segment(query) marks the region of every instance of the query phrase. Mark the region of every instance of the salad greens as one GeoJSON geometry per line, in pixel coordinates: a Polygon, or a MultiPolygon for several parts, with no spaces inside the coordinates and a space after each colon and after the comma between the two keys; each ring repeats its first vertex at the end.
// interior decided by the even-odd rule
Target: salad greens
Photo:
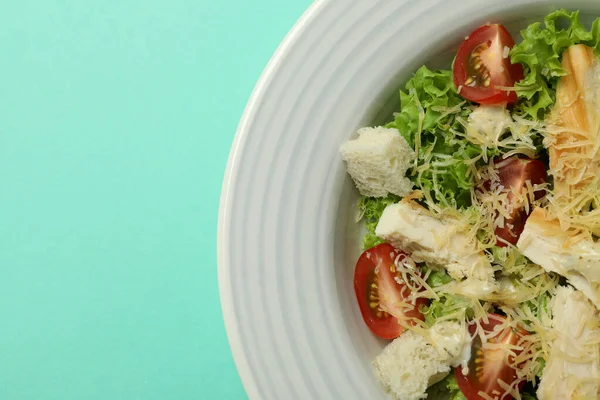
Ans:
{"type": "Polygon", "coordinates": [[[470,112],[469,103],[459,96],[454,85],[451,70],[430,70],[423,65],[407,83],[404,90],[400,90],[401,110],[395,116],[395,120],[386,126],[390,128],[395,127],[417,153],[417,163],[409,177],[421,190],[432,193],[438,202],[460,208],[470,206],[472,179],[467,174],[468,169],[464,161],[472,158],[481,152],[481,148],[456,135],[456,132],[464,132],[464,127],[459,123],[459,118],[466,119],[470,112]],[[439,161],[439,156],[451,156],[451,164],[446,158],[443,163],[437,163],[434,173],[432,168],[423,169],[419,171],[419,167],[439,161]]]}
{"type": "Polygon", "coordinates": [[[543,320],[551,315],[550,305],[552,295],[548,292],[544,292],[535,298],[526,302],[522,304],[522,308],[525,308],[529,311],[535,316],[537,320],[543,320]]]}
{"type": "Polygon", "coordinates": [[[450,374],[444,381],[446,388],[450,394],[450,396],[449,400],[466,400],[466,398],[462,392],[461,392],[454,374],[450,374]]]}
{"type": "MultiPolygon", "coordinates": [[[[447,284],[454,280],[444,271],[438,270],[432,270],[427,280],[428,285],[434,288],[447,284]]],[[[427,272],[427,267],[422,268],[424,272],[427,272]]]]}
{"type": "Polygon", "coordinates": [[[436,128],[444,128],[448,126],[450,116],[443,116],[442,112],[435,109],[436,106],[450,108],[465,102],[456,92],[452,78],[452,71],[448,70],[438,71],[432,71],[424,66],[415,72],[414,76],[408,81],[405,87],[405,91],[400,90],[401,105],[401,112],[395,115],[395,126],[413,149],[415,145],[415,136],[422,132],[428,134],[436,134],[436,128]]]}
{"type": "MultiPolygon", "coordinates": [[[[462,296],[448,293],[440,293],[439,299],[433,299],[428,306],[423,307],[421,310],[425,318],[425,323],[429,326],[433,326],[438,319],[454,314],[458,314],[469,319],[474,317],[470,302],[462,296]]],[[[432,270],[426,282],[431,288],[436,288],[454,281],[445,271],[436,270],[432,270]]],[[[426,267],[421,270],[427,271],[426,267]]]]}
{"type": "Polygon", "coordinates": [[[525,78],[515,85],[517,94],[521,100],[519,106],[530,118],[535,119],[543,118],[555,100],[556,86],[559,78],[565,74],[561,64],[560,54],[568,47],[575,44],[585,44],[593,48],[596,52],[600,51],[600,19],[595,19],[590,32],[585,28],[579,19],[579,11],[568,12],[564,8],[545,16],[543,28],[540,22],[533,23],[520,32],[524,40],[515,46],[510,53],[512,63],[521,63],[524,67],[525,78]]]}
{"type": "Polygon", "coordinates": [[[367,232],[363,239],[362,249],[367,249],[375,246],[384,242],[384,241],[375,235],[375,229],[384,210],[387,206],[396,202],[399,201],[399,197],[392,195],[385,198],[377,198],[362,196],[358,205],[361,218],[364,218],[367,232]]]}

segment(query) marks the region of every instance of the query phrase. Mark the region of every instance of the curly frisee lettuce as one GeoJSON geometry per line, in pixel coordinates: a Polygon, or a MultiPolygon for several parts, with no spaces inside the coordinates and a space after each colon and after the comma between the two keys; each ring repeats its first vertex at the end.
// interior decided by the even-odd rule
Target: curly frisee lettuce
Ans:
{"type": "Polygon", "coordinates": [[[568,12],[564,8],[546,16],[543,23],[537,22],[530,25],[520,32],[524,40],[510,51],[511,63],[520,63],[524,66],[525,78],[515,84],[516,93],[521,100],[519,107],[532,119],[543,119],[555,101],[556,89],[559,79],[566,74],[561,65],[561,56],[563,51],[574,44],[584,44],[593,48],[597,54],[600,49],[600,19],[595,20],[589,32],[580,21],[579,11],[568,12]]]}

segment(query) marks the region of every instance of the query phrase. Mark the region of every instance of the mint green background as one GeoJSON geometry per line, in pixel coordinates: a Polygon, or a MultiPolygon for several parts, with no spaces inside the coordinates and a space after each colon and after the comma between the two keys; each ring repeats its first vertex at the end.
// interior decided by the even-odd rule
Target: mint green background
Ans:
{"type": "Polygon", "coordinates": [[[236,371],[225,335],[218,296],[216,261],[216,228],[221,182],[231,141],[244,106],[259,75],[279,42],[311,1],[305,0],[4,0],[0,12],[0,399],[245,399],[236,371]]]}

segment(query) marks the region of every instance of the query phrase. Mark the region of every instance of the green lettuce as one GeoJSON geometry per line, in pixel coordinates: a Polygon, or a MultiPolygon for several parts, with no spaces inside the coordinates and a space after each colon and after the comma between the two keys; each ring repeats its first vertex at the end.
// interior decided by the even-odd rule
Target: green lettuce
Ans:
{"type": "MultiPolygon", "coordinates": [[[[435,288],[449,283],[454,280],[444,271],[440,270],[432,270],[430,274],[427,279],[427,283],[430,287],[435,288]]],[[[428,271],[424,267],[424,272],[428,271]]]]}
{"type": "Polygon", "coordinates": [[[524,40],[510,51],[511,63],[521,63],[524,68],[524,79],[515,84],[516,92],[521,100],[518,106],[520,110],[533,119],[543,118],[549,108],[555,101],[556,86],[560,77],[566,75],[561,65],[561,54],[568,47],[575,44],[585,44],[592,47],[597,52],[600,48],[600,19],[595,20],[590,32],[584,27],[579,18],[579,11],[569,12],[563,8],[545,16],[543,28],[540,22],[533,23],[520,32],[524,40]]]}
{"type": "Polygon", "coordinates": [[[446,386],[446,387],[450,393],[450,400],[466,400],[466,398],[459,388],[456,378],[454,374],[450,374],[447,379],[446,386]]]}
{"type": "Polygon", "coordinates": [[[452,313],[456,313],[459,310],[465,310],[465,315],[467,319],[473,318],[474,314],[469,302],[463,296],[448,294],[440,295],[440,300],[435,299],[430,302],[429,306],[424,306],[421,310],[425,318],[425,323],[429,326],[433,326],[438,319],[452,313]]]}
{"type": "Polygon", "coordinates": [[[522,393],[521,394],[521,399],[524,400],[537,400],[537,397],[533,394],[526,392],[522,393]]]}
{"type": "Polygon", "coordinates": [[[537,319],[542,321],[550,319],[552,314],[550,307],[552,296],[549,292],[544,292],[535,298],[524,303],[523,307],[528,308],[537,319]]]}
{"type": "Polygon", "coordinates": [[[396,128],[414,149],[415,137],[419,129],[420,112],[423,111],[422,132],[433,133],[438,127],[442,129],[447,128],[450,121],[451,115],[442,117],[442,113],[435,107],[453,107],[460,104],[464,101],[455,90],[451,70],[440,70],[432,71],[423,65],[407,83],[404,91],[400,90],[401,112],[396,115],[395,120],[396,128]]]}
{"type": "Polygon", "coordinates": [[[432,193],[432,197],[439,202],[459,208],[470,206],[471,199],[470,190],[474,184],[468,173],[468,169],[464,161],[480,154],[481,148],[454,134],[465,130],[458,119],[466,120],[471,111],[469,103],[459,96],[454,85],[451,70],[431,70],[423,65],[407,83],[404,90],[400,90],[401,108],[394,121],[386,126],[396,128],[413,149],[418,147],[417,166],[423,165],[427,160],[427,155],[434,154],[445,156],[450,155],[450,165],[431,167],[419,174],[414,171],[409,177],[419,189],[432,193]]]}
{"type": "MultiPolygon", "coordinates": [[[[464,309],[466,318],[473,318],[474,314],[469,302],[467,299],[461,296],[448,293],[439,293],[439,299],[431,299],[429,306],[424,306],[421,310],[425,318],[425,323],[429,326],[433,326],[438,319],[445,316],[456,312],[457,309],[464,309]]],[[[427,279],[427,284],[433,288],[452,282],[454,279],[449,276],[445,271],[437,270],[432,270],[427,279]]],[[[427,272],[427,267],[423,269],[427,272]]]]}
{"type": "Polygon", "coordinates": [[[466,397],[462,393],[458,385],[455,375],[451,372],[446,378],[434,386],[432,391],[437,391],[444,399],[453,400],[466,400],[466,397]]]}
{"type": "MultiPolygon", "coordinates": [[[[544,292],[533,299],[525,302],[520,307],[531,312],[538,320],[543,321],[547,321],[551,318],[552,314],[550,304],[551,306],[552,295],[548,292],[544,292]]],[[[546,364],[546,360],[540,357],[536,360],[539,362],[540,366],[537,371],[536,375],[541,378],[544,369],[546,364]]]]}
{"type": "Polygon", "coordinates": [[[399,201],[399,197],[392,195],[385,198],[377,198],[362,196],[358,205],[360,214],[361,214],[365,221],[367,232],[363,240],[363,250],[373,247],[384,242],[384,241],[375,235],[375,229],[384,210],[388,205],[395,203],[399,201]]]}

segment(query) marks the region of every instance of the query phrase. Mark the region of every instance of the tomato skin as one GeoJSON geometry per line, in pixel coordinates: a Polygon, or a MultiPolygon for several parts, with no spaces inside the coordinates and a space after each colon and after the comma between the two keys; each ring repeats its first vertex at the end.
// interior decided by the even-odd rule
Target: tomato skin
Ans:
{"type": "Polygon", "coordinates": [[[408,294],[406,285],[399,283],[390,267],[396,268],[394,262],[398,256],[402,257],[407,255],[397,250],[391,245],[384,243],[367,250],[360,256],[357,262],[354,275],[354,288],[361,313],[365,322],[374,334],[383,339],[394,339],[406,330],[399,322],[398,317],[410,324],[417,320],[424,320],[423,314],[419,311],[420,307],[428,304],[428,300],[423,298],[416,299],[413,309],[406,309],[401,306],[408,294]],[[370,307],[374,301],[382,305],[392,313],[383,312],[379,306],[370,307]],[[377,289],[372,289],[375,282],[377,289]],[[378,299],[374,300],[373,295],[378,299]]]}
{"type": "MultiPolygon", "coordinates": [[[[499,182],[508,192],[507,196],[509,201],[513,202],[517,201],[513,192],[515,191],[519,193],[526,189],[526,183],[529,179],[532,185],[544,184],[547,180],[547,174],[545,165],[540,161],[514,156],[501,161],[496,164],[499,182]]],[[[497,245],[501,247],[507,246],[506,242],[515,245],[524,229],[525,224],[529,215],[523,204],[519,207],[515,207],[510,214],[511,219],[505,219],[503,227],[496,227],[495,234],[497,238],[502,239],[497,241],[497,245]],[[508,226],[512,224],[512,228],[508,226]]],[[[545,195],[545,190],[539,190],[534,193],[535,199],[539,199],[545,195]]]]}
{"type": "MultiPolygon", "coordinates": [[[[473,339],[469,364],[469,374],[463,375],[461,366],[453,369],[460,389],[468,400],[483,400],[484,398],[477,393],[483,392],[493,397],[495,392],[499,393],[498,398],[508,400],[514,398],[506,394],[497,382],[499,378],[507,384],[511,384],[517,380],[516,371],[504,362],[506,354],[499,349],[493,350],[482,350],[480,337],[477,333],[477,324],[470,324],[469,331],[473,339]]],[[[492,343],[501,343],[509,345],[516,345],[527,332],[520,330],[505,329],[492,339],[492,343]]],[[[485,333],[495,332],[495,327],[503,324],[505,318],[496,314],[488,314],[488,323],[480,322],[481,326],[485,333]]],[[[517,384],[520,390],[524,382],[517,384]]]]}
{"type": "Polygon", "coordinates": [[[498,87],[513,87],[515,82],[522,80],[524,76],[521,64],[511,64],[509,56],[505,58],[505,47],[512,49],[515,43],[509,32],[501,24],[485,24],[472,32],[460,46],[453,64],[453,73],[454,83],[461,96],[468,100],[481,104],[492,104],[513,103],[517,102],[516,92],[503,90],[498,87]]]}

